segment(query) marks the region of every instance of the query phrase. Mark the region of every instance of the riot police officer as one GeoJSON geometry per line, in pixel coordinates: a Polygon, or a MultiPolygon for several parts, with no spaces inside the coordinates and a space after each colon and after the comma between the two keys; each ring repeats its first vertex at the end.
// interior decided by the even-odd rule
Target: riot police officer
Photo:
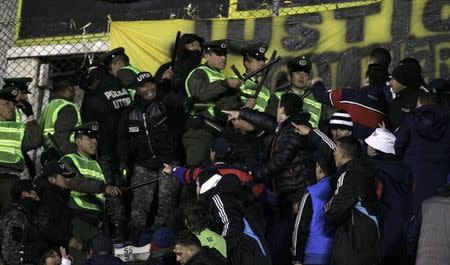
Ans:
{"type": "MultiPolygon", "coordinates": [[[[270,96],[270,91],[263,85],[259,94],[257,98],[255,99],[256,90],[258,85],[260,74],[254,77],[247,80],[242,84],[240,88],[241,92],[241,101],[248,107],[255,109],[259,111],[264,112],[269,100],[270,96]]],[[[263,66],[266,60],[265,53],[267,50],[267,45],[264,43],[258,43],[256,44],[252,44],[244,48],[242,52],[243,58],[243,64],[245,68],[244,76],[254,71],[263,66]]]]}
{"type": "Polygon", "coordinates": [[[27,116],[27,120],[25,124],[14,120],[15,110],[14,102],[19,93],[18,89],[14,87],[8,87],[0,90],[0,178],[0,204],[3,209],[10,201],[9,191],[14,182],[19,179],[21,173],[25,167],[23,151],[24,152],[38,148],[42,144],[41,129],[35,119],[31,105],[27,102],[22,108],[22,112],[27,116]]]}
{"type": "Polygon", "coordinates": [[[233,109],[242,105],[239,100],[239,88],[242,83],[239,79],[231,77],[227,78],[221,71],[226,67],[229,40],[216,40],[204,44],[204,52],[205,64],[196,68],[188,75],[185,85],[186,93],[194,105],[191,112],[192,116],[188,122],[190,127],[183,136],[183,142],[186,152],[186,163],[191,166],[198,166],[207,155],[208,146],[214,137],[212,132],[216,130],[214,126],[204,125],[212,122],[221,123],[225,123],[227,116],[221,116],[220,110],[233,109]]]}
{"type": "Polygon", "coordinates": [[[286,88],[278,90],[272,95],[269,101],[266,111],[267,112],[275,116],[276,116],[276,110],[278,106],[278,103],[282,95],[286,93],[292,93],[296,94],[302,98],[303,102],[303,110],[311,114],[310,122],[313,127],[318,127],[319,123],[323,118],[321,120],[322,112],[322,104],[315,99],[312,93],[307,91],[308,89],[308,82],[310,78],[311,66],[311,61],[305,56],[302,56],[293,58],[288,61],[287,66],[289,72],[289,76],[290,86],[286,88]],[[309,93],[306,96],[305,93],[309,93]]]}
{"type": "Polygon", "coordinates": [[[17,106],[15,112],[15,120],[18,122],[22,122],[22,113],[19,112],[19,109],[24,106],[25,102],[28,102],[29,98],[28,94],[32,94],[28,87],[30,82],[32,82],[32,78],[23,77],[21,78],[4,78],[4,82],[5,82],[4,88],[9,87],[15,87],[18,89],[19,93],[16,98],[16,104],[17,106]]]}

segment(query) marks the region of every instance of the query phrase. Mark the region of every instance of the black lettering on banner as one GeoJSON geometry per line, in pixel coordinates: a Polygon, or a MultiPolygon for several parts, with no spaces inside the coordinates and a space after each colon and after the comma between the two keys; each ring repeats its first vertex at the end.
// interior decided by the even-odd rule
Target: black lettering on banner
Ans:
{"type": "Polygon", "coordinates": [[[268,17],[269,18],[265,18],[255,19],[255,24],[254,28],[255,28],[254,36],[254,40],[260,41],[268,44],[271,42],[272,30],[272,18],[268,17]]]}
{"type": "Polygon", "coordinates": [[[310,27],[306,24],[318,24],[322,23],[322,16],[318,13],[313,13],[309,14],[295,15],[287,17],[285,24],[285,28],[286,32],[292,34],[291,36],[285,37],[282,40],[282,44],[284,48],[288,51],[296,51],[301,49],[314,47],[318,42],[320,38],[320,32],[316,29],[310,27]]]}
{"type": "Polygon", "coordinates": [[[440,64],[440,76],[442,77],[446,76],[449,77],[450,75],[450,65],[445,63],[448,60],[450,60],[450,48],[445,48],[441,50],[440,49],[439,55],[441,63],[440,64]]]}
{"type": "Polygon", "coordinates": [[[338,9],[335,12],[335,19],[346,19],[346,42],[351,43],[363,41],[364,37],[364,17],[374,14],[379,13],[381,9],[381,3],[377,3],[369,5],[365,6],[338,9]]]}
{"type": "Polygon", "coordinates": [[[445,32],[450,30],[450,18],[444,19],[446,20],[441,19],[441,13],[446,5],[450,5],[450,2],[447,0],[428,0],[424,8],[422,18],[424,27],[429,31],[438,32],[445,32]]]}
{"type": "Polygon", "coordinates": [[[210,20],[202,20],[200,21],[195,23],[195,34],[199,36],[202,36],[205,40],[206,41],[211,40],[212,32],[212,23],[214,23],[210,20]]]}
{"type": "Polygon", "coordinates": [[[238,20],[232,20],[228,21],[227,30],[227,38],[230,39],[235,40],[235,39],[239,40],[244,39],[245,20],[241,19],[236,19],[238,20]]]}
{"type": "Polygon", "coordinates": [[[401,36],[405,36],[409,34],[411,25],[411,19],[412,1],[398,0],[393,0],[393,10],[391,30],[391,35],[394,37],[401,36]]]}

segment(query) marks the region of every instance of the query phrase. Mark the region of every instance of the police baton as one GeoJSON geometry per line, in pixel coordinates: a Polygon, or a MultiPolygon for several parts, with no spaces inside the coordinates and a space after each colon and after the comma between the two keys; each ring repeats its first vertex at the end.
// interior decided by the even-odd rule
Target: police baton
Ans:
{"type": "MultiPolygon", "coordinates": [[[[254,98],[257,99],[260,92],[261,92],[263,84],[264,84],[269,72],[271,64],[266,68],[265,69],[262,75],[262,77],[256,89],[256,91],[254,95],[254,98]]],[[[269,63],[275,60],[277,52],[278,51],[274,50],[269,60],[269,63]]],[[[279,56],[278,58],[280,58],[279,56]]]]}
{"type": "Polygon", "coordinates": [[[163,179],[165,178],[157,178],[155,179],[149,180],[139,183],[129,186],[130,187],[120,188],[120,189],[122,192],[132,190],[143,186],[148,185],[150,184],[158,181],[163,179]]]}
{"type": "Polygon", "coordinates": [[[179,44],[180,37],[181,35],[181,31],[178,31],[176,36],[175,43],[173,48],[171,60],[170,65],[170,67],[173,71],[173,69],[175,62],[178,48],[179,44]]]}
{"type": "Polygon", "coordinates": [[[231,68],[236,76],[239,77],[237,78],[242,80],[243,78],[239,71],[234,64],[233,66],[232,64],[231,68]]]}
{"type": "Polygon", "coordinates": [[[282,58],[279,56],[275,58],[262,66],[256,70],[247,75],[241,79],[244,82],[249,79],[253,77],[258,74],[265,69],[271,66],[275,63],[279,61],[282,58]]]}

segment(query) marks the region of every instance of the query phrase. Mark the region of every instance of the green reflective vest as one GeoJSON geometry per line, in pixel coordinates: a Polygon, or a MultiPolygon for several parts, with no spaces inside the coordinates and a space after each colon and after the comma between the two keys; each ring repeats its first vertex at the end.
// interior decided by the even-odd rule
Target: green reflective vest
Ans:
{"type": "MultiPolygon", "coordinates": [[[[307,97],[303,99],[303,111],[308,112],[311,114],[310,123],[313,127],[317,128],[320,120],[322,108],[322,104],[316,101],[311,92],[307,97]]],[[[300,91],[296,89],[292,89],[288,92],[296,94],[301,97],[302,97],[303,93],[300,91]]],[[[286,93],[286,91],[280,91],[274,93],[276,97],[280,100],[282,95],[286,93]]]]}
{"type": "Polygon", "coordinates": [[[196,234],[196,236],[199,240],[202,246],[206,246],[210,248],[214,248],[219,252],[225,257],[227,257],[226,246],[226,242],[224,238],[218,234],[207,228],[205,228],[198,234],[196,234]]]}
{"type": "MultiPolygon", "coordinates": [[[[102,171],[97,161],[86,158],[78,154],[69,154],[62,157],[71,159],[74,164],[80,173],[86,178],[94,179],[106,182],[102,171]]],[[[75,191],[71,191],[71,197],[75,204],[82,209],[86,210],[103,211],[104,208],[105,198],[103,193],[95,194],[88,194],[80,192],[75,191]]]]}
{"type": "Polygon", "coordinates": [[[16,106],[15,109],[15,121],[18,122],[22,123],[22,115],[18,108],[16,106]]]}
{"type": "MultiPolygon", "coordinates": [[[[264,112],[267,105],[270,97],[270,93],[268,89],[264,86],[263,86],[256,100],[256,104],[255,109],[256,109],[261,112],[264,112]]],[[[257,84],[253,81],[249,79],[244,82],[240,87],[241,94],[242,93],[251,96],[255,95],[258,84],[257,84]]],[[[247,101],[247,97],[241,95],[240,99],[242,103],[246,103],[247,101]]]]}
{"type": "MultiPolygon", "coordinates": [[[[44,146],[46,150],[52,146],[53,146],[48,136],[48,134],[54,135],[55,131],[55,124],[59,114],[59,111],[64,107],[70,105],[74,107],[76,111],[77,115],[77,121],[76,126],[81,125],[81,118],[79,109],[77,105],[65,99],[52,99],[49,103],[44,109],[40,118],[40,124],[43,131],[44,146]]],[[[70,137],[70,141],[74,143],[74,133],[72,133],[70,137]]]]}
{"type": "MultiPolygon", "coordinates": [[[[129,66],[122,67],[121,69],[128,69],[132,71],[137,75],[141,72],[139,69],[131,65],[127,65],[129,66]]],[[[136,92],[136,88],[134,87],[130,88],[128,88],[127,91],[128,91],[130,95],[132,100],[134,99],[134,96],[136,92]]]]}
{"type": "MultiPolygon", "coordinates": [[[[188,83],[190,76],[191,78],[192,73],[198,69],[202,70],[206,73],[210,83],[220,80],[224,80],[227,78],[220,72],[212,69],[206,66],[200,66],[191,71],[186,79],[185,84],[186,93],[188,97],[191,97],[190,88],[189,90],[188,83]]],[[[215,117],[214,104],[214,102],[208,102],[206,103],[211,105],[206,108],[206,109],[209,114],[213,117],[215,117]]]]}
{"type": "Polygon", "coordinates": [[[8,121],[0,121],[0,164],[6,165],[11,164],[16,164],[23,161],[22,146],[22,142],[24,137],[25,131],[25,126],[22,122],[8,121]]]}

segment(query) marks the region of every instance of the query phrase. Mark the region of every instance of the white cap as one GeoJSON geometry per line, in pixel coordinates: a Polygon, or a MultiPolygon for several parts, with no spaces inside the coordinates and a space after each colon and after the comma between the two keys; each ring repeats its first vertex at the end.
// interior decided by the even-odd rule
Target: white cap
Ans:
{"type": "Polygon", "coordinates": [[[365,142],[370,146],[375,149],[385,153],[395,154],[394,143],[395,145],[396,138],[394,134],[393,134],[388,130],[384,128],[377,128],[370,136],[365,139],[365,142]]]}

